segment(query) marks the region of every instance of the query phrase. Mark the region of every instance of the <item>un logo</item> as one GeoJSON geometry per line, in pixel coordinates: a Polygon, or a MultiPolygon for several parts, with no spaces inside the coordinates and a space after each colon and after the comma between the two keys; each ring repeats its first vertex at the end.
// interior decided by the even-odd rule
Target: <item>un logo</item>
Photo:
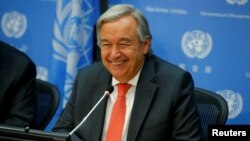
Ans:
{"type": "Polygon", "coordinates": [[[199,30],[193,30],[195,31],[187,32],[185,33],[182,38],[181,45],[183,51],[186,55],[187,57],[192,58],[204,59],[211,51],[212,49],[212,40],[211,36],[207,33],[205,33],[199,30]]]}
{"type": "Polygon", "coordinates": [[[4,14],[2,19],[2,23],[1,23],[4,34],[8,37],[20,38],[25,32],[27,28],[27,20],[26,16],[18,12],[14,11],[12,12],[6,13],[4,14]]]}
{"type": "Polygon", "coordinates": [[[243,108],[243,100],[240,94],[235,92],[231,90],[225,89],[227,90],[218,91],[216,92],[225,98],[228,104],[229,111],[229,115],[228,117],[229,119],[233,119],[237,117],[241,112],[243,108]]]}
{"type": "Polygon", "coordinates": [[[226,0],[228,4],[235,5],[233,4],[243,5],[247,3],[249,1],[247,0],[226,0]]]}
{"type": "Polygon", "coordinates": [[[79,68],[86,66],[91,63],[91,59],[88,58],[92,52],[92,45],[88,44],[92,36],[93,28],[90,22],[92,17],[93,9],[92,5],[89,1],[85,0],[70,0],[66,2],[59,0],[61,1],[57,1],[56,16],[54,27],[54,37],[52,41],[53,50],[54,50],[53,58],[64,63],[66,66],[66,71],[64,87],[63,108],[68,100],[71,94],[75,77],[77,73],[79,68]]]}

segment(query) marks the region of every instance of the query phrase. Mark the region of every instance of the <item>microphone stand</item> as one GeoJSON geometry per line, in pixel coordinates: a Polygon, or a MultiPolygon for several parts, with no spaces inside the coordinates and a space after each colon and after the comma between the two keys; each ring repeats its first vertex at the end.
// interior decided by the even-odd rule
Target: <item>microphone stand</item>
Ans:
{"type": "Polygon", "coordinates": [[[85,122],[88,118],[90,115],[96,108],[104,98],[110,94],[110,92],[109,91],[105,91],[104,95],[101,97],[101,98],[95,105],[91,110],[84,118],[73,130],[69,133],[70,136],[85,122]]]}

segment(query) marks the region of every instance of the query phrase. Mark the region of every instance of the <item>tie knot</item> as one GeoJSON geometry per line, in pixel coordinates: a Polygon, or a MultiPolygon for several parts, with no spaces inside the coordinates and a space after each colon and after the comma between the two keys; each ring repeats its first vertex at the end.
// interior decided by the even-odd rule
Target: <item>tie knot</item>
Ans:
{"type": "Polygon", "coordinates": [[[125,95],[130,87],[131,87],[131,85],[127,83],[119,83],[118,86],[118,96],[125,96],[125,95]]]}

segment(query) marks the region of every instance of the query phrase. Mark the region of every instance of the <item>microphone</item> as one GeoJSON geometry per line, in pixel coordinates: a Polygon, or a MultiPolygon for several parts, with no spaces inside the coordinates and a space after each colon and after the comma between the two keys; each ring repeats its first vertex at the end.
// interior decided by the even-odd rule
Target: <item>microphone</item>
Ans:
{"type": "Polygon", "coordinates": [[[113,92],[114,88],[113,86],[108,86],[105,91],[104,94],[100,99],[94,106],[90,111],[83,119],[69,134],[71,136],[78,128],[84,124],[84,123],[96,108],[106,96],[108,96],[113,92]]]}

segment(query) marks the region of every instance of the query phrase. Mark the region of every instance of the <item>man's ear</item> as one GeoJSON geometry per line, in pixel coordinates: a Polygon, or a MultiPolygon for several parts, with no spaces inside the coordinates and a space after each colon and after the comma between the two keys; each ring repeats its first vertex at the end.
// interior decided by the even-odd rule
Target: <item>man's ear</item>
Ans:
{"type": "Polygon", "coordinates": [[[145,55],[148,54],[149,50],[151,46],[151,38],[149,37],[148,36],[143,44],[143,49],[144,47],[143,52],[145,55]]]}

